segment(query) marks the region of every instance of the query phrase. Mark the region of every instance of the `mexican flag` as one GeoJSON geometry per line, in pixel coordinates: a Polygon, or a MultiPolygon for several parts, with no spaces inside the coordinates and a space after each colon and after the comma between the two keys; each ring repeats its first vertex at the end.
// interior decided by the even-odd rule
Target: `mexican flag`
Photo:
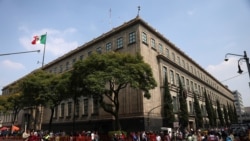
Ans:
{"type": "Polygon", "coordinates": [[[46,34],[39,36],[34,36],[34,40],[31,42],[33,45],[38,44],[46,44],[46,34]]]}

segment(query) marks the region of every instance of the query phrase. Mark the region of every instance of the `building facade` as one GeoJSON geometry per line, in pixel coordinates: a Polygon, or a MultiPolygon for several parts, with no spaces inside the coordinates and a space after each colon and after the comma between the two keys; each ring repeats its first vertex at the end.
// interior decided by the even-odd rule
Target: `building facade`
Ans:
{"type": "MultiPolygon", "coordinates": [[[[129,21],[118,27],[114,28],[108,32],[58,58],[44,66],[43,69],[52,73],[62,73],[71,69],[74,63],[78,60],[84,59],[94,52],[100,53],[111,52],[124,52],[132,54],[140,53],[143,57],[144,61],[150,65],[152,69],[154,77],[157,83],[157,87],[151,91],[151,99],[144,99],[142,91],[130,88],[123,90],[120,99],[120,113],[121,125],[123,129],[128,131],[159,130],[163,125],[162,106],[164,103],[163,98],[163,80],[167,74],[171,96],[172,95],[174,110],[177,114],[179,105],[178,101],[179,77],[187,93],[187,101],[189,116],[189,128],[195,129],[195,117],[193,103],[194,99],[193,97],[195,92],[197,94],[204,119],[204,124],[208,123],[207,113],[205,107],[204,90],[209,95],[216,109],[216,100],[218,99],[221,105],[233,104],[234,100],[232,92],[187,55],[156,30],[145,22],[144,20],[137,16],[137,17],[129,21]]],[[[81,130],[112,130],[112,125],[113,117],[98,107],[98,102],[93,98],[82,97],[79,104],[75,107],[71,99],[63,101],[56,109],[53,119],[53,130],[66,129],[70,130],[72,128],[73,108],[76,108],[75,128],[81,130]]],[[[20,111],[16,124],[23,126],[32,121],[32,112],[28,109],[20,111]]],[[[50,113],[46,106],[40,109],[41,116],[38,128],[46,129],[48,126],[50,113]]],[[[8,115],[2,113],[3,124],[9,124],[7,117],[11,117],[11,113],[8,115]]],[[[11,93],[8,88],[11,84],[3,88],[3,94],[11,93]]]]}
{"type": "Polygon", "coordinates": [[[243,103],[242,97],[240,93],[236,90],[234,91],[233,92],[235,102],[234,103],[236,110],[238,118],[238,122],[241,123],[243,123],[243,116],[245,112],[245,109],[243,103]]]}

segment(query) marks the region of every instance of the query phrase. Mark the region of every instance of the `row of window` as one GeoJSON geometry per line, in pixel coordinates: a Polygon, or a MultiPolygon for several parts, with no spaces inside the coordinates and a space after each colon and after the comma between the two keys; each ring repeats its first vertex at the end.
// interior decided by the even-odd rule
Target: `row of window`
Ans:
{"type": "MultiPolygon", "coordinates": [[[[65,71],[69,70],[69,68],[71,68],[76,61],[78,59],[74,58],[73,58],[71,62],[71,64],[68,60],[65,65],[65,66],[61,64],[59,67],[55,66],[54,68],[49,70],[49,72],[57,73],[61,73],[65,71]]],[[[132,44],[136,42],[136,33],[133,31],[128,34],[128,44],[132,44]]],[[[119,37],[118,39],[117,37],[116,44],[116,49],[118,49],[123,48],[124,44],[124,39],[123,37],[119,37]]],[[[112,51],[112,42],[107,42],[109,43],[106,43],[105,48],[106,46],[106,52],[112,51]]],[[[96,52],[101,54],[102,52],[102,47],[97,47],[96,50],[96,52]]],[[[85,55],[80,55],[79,60],[83,60],[84,56],[85,55]]],[[[92,51],[88,51],[87,54],[88,56],[92,54],[92,51]]]]}
{"type": "MultiPolygon", "coordinates": [[[[203,97],[203,96],[205,89],[203,86],[201,86],[192,80],[191,80],[188,78],[184,79],[186,78],[182,75],[181,77],[180,74],[176,72],[174,75],[174,70],[169,70],[169,73],[167,67],[165,66],[163,66],[162,69],[162,74],[163,74],[162,76],[163,80],[167,77],[169,81],[169,83],[178,87],[179,85],[179,78],[181,82],[181,83],[185,89],[191,92],[195,92],[196,93],[198,97],[203,97]],[[169,77],[168,75],[169,74],[169,77]]],[[[211,100],[216,101],[218,98],[221,101],[220,97],[217,95],[216,95],[211,91],[207,90],[207,94],[210,96],[211,100]]]]}
{"type": "Polygon", "coordinates": [[[86,98],[81,101],[83,102],[80,102],[75,105],[75,109],[74,108],[74,103],[70,101],[71,102],[64,103],[66,102],[61,103],[58,107],[55,108],[55,112],[53,116],[55,118],[60,118],[73,116],[74,110],[75,110],[75,114],[76,116],[83,115],[88,115],[89,111],[89,108],[91,108],[91,114],[93,114],[98,115],[99,111],[99,108],[98,99],[94,98],[90,101],[92,102],[91,107],[89,107],[90,103],[89,104],[89,99],[86,98]]]}
{"type": "MultiPolygon", "coordinates": [[[[194,67],[187,62],[185,62],[185,60],[180,58],[180,56],[177,56],[176,58],[175,52],[172,52],[170,57],[170,52],[168,47],[164,48],[162,43],[158,43],[158,49],[156,43],[156,42],[154,38],[151,38],[150,43],[151,48],[155,49],[156,50],[161,54],[168,58],[177,64],[193,74],[205,82],[206,82],[210,85],[217,89],[218,89],[217,83],[210,79],[209,78],[209,77],[205,75],[198,69],[194,67]]],[[[142,42],[148,46],[148,38],[146,33],[144,32],[142,32],[142,42]]]]}

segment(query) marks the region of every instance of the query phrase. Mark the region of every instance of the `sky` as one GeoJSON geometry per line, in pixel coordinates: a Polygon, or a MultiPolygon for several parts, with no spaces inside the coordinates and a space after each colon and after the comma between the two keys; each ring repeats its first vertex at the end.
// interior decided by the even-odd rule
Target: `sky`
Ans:
{"type": "Polygon", "coordinates": [[[230,90],[236,90],[241,93],[244,106],[250,106],[250,89],[249,85],[250,79],[246,63],[241,56],[231,55],[227,55],[229,61],[225,62],[224,59],[227,53],[240,55],[244,55],[244,50],[250,56],[250,0],[183,0],[44,0],[40,1],[36,0],[0,0],[0,47],[0,54],[23,52],[27,51],[30,53],[17,54],[0,56],[0,86],[1,90],[5,86],[23,77],[32,71],[41,67],[43,58],[43,45],[32,45],[33,36],[38,35],[47,34],[47,40],[45,54],[44,65],[72,50],[120,25],[134,18],[139,14],[140,17],[189,56],[197,63],[224,85],[227,85],[230,90]],[[244,73],[238,75],[238,62],[244,73]],[[40,50],[40,53],[28,51],[40,50]],[[137,9],[140,5],[140,10],[137,9]]]}

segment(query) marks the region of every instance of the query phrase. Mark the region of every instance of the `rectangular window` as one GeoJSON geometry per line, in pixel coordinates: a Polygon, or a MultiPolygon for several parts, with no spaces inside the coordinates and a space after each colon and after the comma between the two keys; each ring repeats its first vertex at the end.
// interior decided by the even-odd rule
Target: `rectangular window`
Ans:
{"type": "Polygon", "coordinates": [[[186,86],[187,90],[190,90],[189,81],[189,79],[186,79],[186,86]]]}
{"type": "Polygon", "coordinates": [[[55,107],[54,110],[53,118],[57,118],[58,114],[58,107],[55,107]]]}
{"type": "Polygon", "coordinates": [[[61,64],[60,67],[59,73],[62,73],[63,71],[63,66],[61,64]]]}
{"type": "Polygon", "coordinates": [[[193,102],[189,101],[189,106],[190,112],[189,110],[190,114],[193,114],[193,108],[192,103],[193,102]]]}
{"type": "Polygon", "coordinates": [[[152,38],[151,39],[151,46],[152,48],[156,48],[155,40],[152,38]]]}
{"type": "Polygon", "coordinates": [[[75,104],[76,108],[75,106],[75,115],[78,116],[79,116],[79,112],[80,108],[79,102],[75,104]]]}
{"type": "Polygon", "coordinates": [[[165,54],[168,59],[169,57],[169,49],[167,48],[166,47],[165,52],[167,54],[165,54]]]}
{"type": "Polygon", "coordinates": [[[136,36],[135,32],[131,32],[130,34],[129,32],[129,44],[135,43],[136,41],[136,36]]]}
{"type": "Polygon", "coordinates": [[[162,44],[159,44],[159,53],[162,54],[163,54],[163,48],[162,44]]]}
{"type": "Polygon", "coordinates": [[[162,75],[163,73],[163,78],[164,80],[167,76],[167,67],[163,66],[162,75]]]}
{"type": "Polygon", "coordinates": [[[68,112],[67,116],[71,116],[72,112],[72,102],[68,102],[68,112]]]}
{"type": "Polygon", "coordinates": [[[96,50],[97,53],[100,54],[102,53],[102,48],[100,47],[99,46],[96,50]]]}
{"type": "Polygon", "coordinates": [[[180,78],[178,73],[176,73],[176,85],[179,86],[179,80],[180,78]]]}
{"type": "Polygon", "coordinates": [[[182,60],[182,67],[185,68],[185,62],[186,61],[182,60]]]}
{"type": "Polygon", "coordinates": [[[60,117],[64,117],[64,105],[66,104],[62,103],[61,106],[60,113],[60,117]]]}
{"type": "Polygon", "coordinates": [[[170,70],[170,83],[173,84],[174,84],[174,74],[173,70],[170,70]]]}
{"type": "Polygon", "coordinates": [[[69,68],[69,62],[66,62],[66,70],[70,69],[69,68]]]}
{"type": "Polygon", "coordinates": [[[176,97],[174,95],[173,100],[173,110],[174,112],[178,112],[178,102],[176,97]]]}
{"type": "Polygon", "coordinates": [[[79,60],[83,60],[84,55],[80,55],[79,60]]]}
{"type": "Polygon", "coordinates": [[[184,76],[181,76],[181,83],[184,88],[185,85],[185,81],[184,76]]]}
{"type": "Polygon", "coordinates": [[[88,99],[84,99],[83,102],[84,102],[83,105],[83,115],[88,115],[88,99]]]}
{"type": "Polygon", "coordinates": [[[143,32],[142,33],[142,42],[147,44],[147,34],[143,32]]]}
{"type": "Polygon", "coordinates": [[[182,65],[180,63],[180,58],[181,57],[177,56],[177,61],[178,65],[182,65]]]}
{"type": "Polygon", "coordinates": [[[106,44],[106,51],[108,52],[112,50],[112,46],[111,42],[110,42],[106,44]]]}
{"type": "Polygon", "coordinates": [[[88,55],[89,57],[92,53],[92,51],[88,51],[88,55]]]}
{"type": "Polygon", "coordinates": [[[172,51],[172,61],[175,62],[175,55],[172,51]]]}
{"type": "Polygon", "coordinates": [[[191,81],[191,90],[194,91],[194,88],[193,81],[191,81]]]}
{"type": "Polygon", "coordinates": [[[54,68],[54,73],[57,73],[57,67],[54,68]]]}
{"type": "Polygon", "coordinates": [[[94,97],[93,100],[93,114],[98,114],[99,112],[99,106],[98,101],[98,97],[94,97]]]}
{"type": "Polygon", "coordinates": [[[118,49],[123,47],[123,38],[121,37],[117,39],[117,47],[118,49]]]}

